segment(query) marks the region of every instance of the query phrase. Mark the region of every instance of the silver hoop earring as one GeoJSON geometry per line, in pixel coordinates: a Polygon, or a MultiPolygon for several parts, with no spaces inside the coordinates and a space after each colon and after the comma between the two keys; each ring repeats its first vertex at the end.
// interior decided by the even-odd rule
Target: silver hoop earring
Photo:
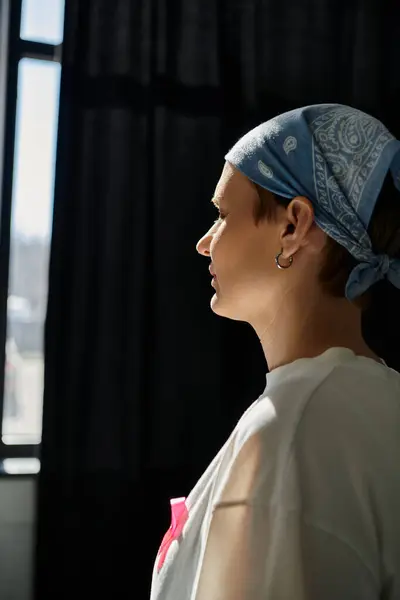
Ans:
{"type": "Polygon", "coordinates": [[[281,269],[289,269],[293,262],[293,256],[291,255],[288,260],[289,260],[289,264],[287,265],[286,266],[281,264],[279,260],[281,256],[283,253],[283,248],[276,256],[275,258],[275,262],[278,268],[281,269]]]}

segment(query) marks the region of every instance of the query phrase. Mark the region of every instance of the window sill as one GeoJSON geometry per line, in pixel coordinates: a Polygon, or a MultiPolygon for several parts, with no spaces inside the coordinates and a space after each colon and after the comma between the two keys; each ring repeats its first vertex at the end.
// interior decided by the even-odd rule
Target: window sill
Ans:
{"type": "Polygon", "coordinates": [[[9,476],[37,476],[40,471],[40,463],[39,459],[35,458],[5,458],[0,461],[0,477],[9,476]]]}

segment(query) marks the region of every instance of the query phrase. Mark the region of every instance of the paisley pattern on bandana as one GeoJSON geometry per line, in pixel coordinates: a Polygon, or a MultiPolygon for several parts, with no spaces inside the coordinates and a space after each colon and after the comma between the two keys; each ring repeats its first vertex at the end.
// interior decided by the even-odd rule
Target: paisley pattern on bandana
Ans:
{"type": "Polygon", "coordinates": [[[358,214],[361,197],[369,177],[375,168],[385,146],[396,138],[379,121],[357,110],[346,107],[342,107],[322,114],[311,123],[310,128],[313,133],[313,159],[317,204],[329,215],[335,214],[335,223],[324,222],[325,232],[347,248],[355,258],[362,260],[366,258],[365,248],[369,252],[371,245],[365,227],[358,214]],[[349,202],[354,210],[349,210],[349,202]],[[352,238],[357,242],[352,244],[352,238]]]}

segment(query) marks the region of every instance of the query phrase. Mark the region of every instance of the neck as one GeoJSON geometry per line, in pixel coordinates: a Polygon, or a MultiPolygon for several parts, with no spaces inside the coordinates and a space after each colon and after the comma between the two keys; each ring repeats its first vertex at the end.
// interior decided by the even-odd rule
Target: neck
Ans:
{"type": "Polygon", "coordinates": [[[285,297],[284,301],[277,303],[278,308],[271,314],[262,316],[253,326],[261,342],[266,360],[270,371],[277,367],[290,363],[299,358],[311,358],[319,355],[331,347],[343,347],[348,348],[356,354],[379,360],[365,342],[362,335],[361,316],[361,311],[345,299],[330,298],[321,296],[311,303],[309,293],[305,293],[303,302],[296,292],[296,298],[285,297]]]}

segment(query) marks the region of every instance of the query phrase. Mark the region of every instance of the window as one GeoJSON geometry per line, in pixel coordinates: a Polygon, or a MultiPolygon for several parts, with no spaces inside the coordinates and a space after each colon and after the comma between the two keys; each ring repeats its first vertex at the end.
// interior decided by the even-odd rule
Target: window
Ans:
{"type": "Polygon", "coordinates": [[[60,78],[60,48],[63,34],[64,0],[9,0],[2,5],[3,17],[7,9],[8,23],[7,57],[2,62],[1,68],[7,70],[6,85],[6,107],[3,122],[4,151],[3,160],[0,262],[0,286],[8,290],[0,305],[4,307],[4,324],[0,331],[4,369],[1,409],[2,421],[0,458],[27,458],[37,456],[41,439],[41,429],[44,367],[43,344],[48,288],[48,269],[52,224],[53,198],[60,78]]]}
{"type": "Polygon", "coordinates": [[[64,1],[58,0],[23,0],[22,5],[20,35],[21,39],[57,45],[62,43],[63,35],[64,9],[64,1]]]}

